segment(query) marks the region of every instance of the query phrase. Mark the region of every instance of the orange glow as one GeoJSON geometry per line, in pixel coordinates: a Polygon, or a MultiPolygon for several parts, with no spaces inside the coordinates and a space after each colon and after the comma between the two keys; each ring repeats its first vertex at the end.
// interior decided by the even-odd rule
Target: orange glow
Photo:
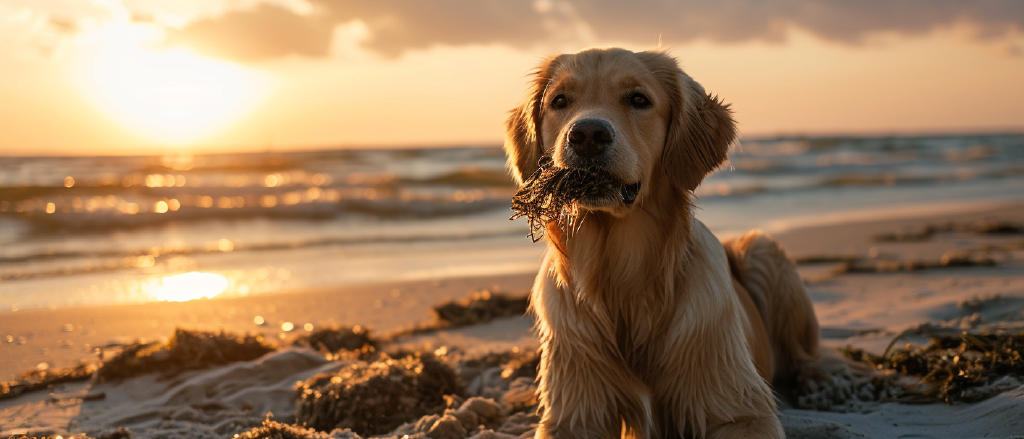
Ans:
{"type": "MultiPolygon", "coordinates": [[[[90,82],[86,87],[96,105],[111,118],[140,135],[163,144],[179,145],[199,142],[226,128],[251,111],[266,89],[265,81],[252,71],[230,63],[204,58],[184,50],[153,52],[136,47],[124,47],[109,47],[109,49],[96,59],[90,82]]],[[[110,34],[116,38],[117,31],[110,34]]]]}
{"type": "Polygon", "coordinates": [[[158,282],[153,282],[146,289],[156,300],[179,302],[205,298],[212,298],[224,292],[229,286],[229,280],[219,274],[199,272],[191,272],[182,274],[165,277],[158,282]]]}
{"type": "Polygon", "coordinates": [[[234,250],[234,246],[233,242],[227,239],[221,239],[217,241],[216,248],[222,252],[230,252],[234,250]]]}

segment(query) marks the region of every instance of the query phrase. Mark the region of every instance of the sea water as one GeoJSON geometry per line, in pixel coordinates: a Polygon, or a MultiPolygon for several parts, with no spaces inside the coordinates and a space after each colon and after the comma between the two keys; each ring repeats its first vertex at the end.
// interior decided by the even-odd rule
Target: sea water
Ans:
{"type": "MultiPolygon", "coordinates": [[[[502,149],[498,145],[472,148],[395,149],[117,157],[0,157],[0,312],[35,308],[188,299],[194,294],[229,297],[356,284],[466,276],[536,272],[543,247],[530,241],[526,220],[510,221],[509,201],[515,189],[507,173],[502,149]]],[[[992,134],[931,137],[852,137],[744,139],[732,150],[731,159],[696,190],[697,215],[719,236],[731,236],[753,227],[775,231],[819,222],[912,213],[929,207],[980,202],[1024,201],[1024,134],[992,134]]]]}

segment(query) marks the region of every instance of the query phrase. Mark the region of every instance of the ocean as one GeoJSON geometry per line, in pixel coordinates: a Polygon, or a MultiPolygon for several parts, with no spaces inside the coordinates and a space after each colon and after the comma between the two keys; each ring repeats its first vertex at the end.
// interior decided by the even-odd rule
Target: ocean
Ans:
{"type": "MultiPolygon", "coordinates": [[[[395,149],[114,157],[0,157],[0,313],[30,309],[249,295],[386,281],[532,272],[537,270],[543,245],[530,241],[526,220],[509,221],[509,201],[514,191],[500,146],[471,148],[395,149]]],[[[744,139],[736,147],[729,162],[697,188],[697,214],[719,236],[731,236],[753,227],[774,231],[823,222],[891,216],[971,203],[1024,200],[1024,134],[992,134],[920,137],[856,137],[744,139]]]]}

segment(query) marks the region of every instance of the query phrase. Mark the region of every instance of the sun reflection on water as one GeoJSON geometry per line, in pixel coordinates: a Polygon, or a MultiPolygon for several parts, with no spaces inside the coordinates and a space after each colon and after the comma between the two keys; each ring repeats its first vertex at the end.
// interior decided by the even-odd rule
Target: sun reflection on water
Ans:
{"type": "Polygon", "coordinates": [[[190,272],[187,273],[164,277],[162,280],[154,282],[148,289],[150,294],[158,300],[163,301],[181,302],[203,298],[212,298],[224,292],[229,287],[229,280],[220,274],[201,272],[190,272]]]}

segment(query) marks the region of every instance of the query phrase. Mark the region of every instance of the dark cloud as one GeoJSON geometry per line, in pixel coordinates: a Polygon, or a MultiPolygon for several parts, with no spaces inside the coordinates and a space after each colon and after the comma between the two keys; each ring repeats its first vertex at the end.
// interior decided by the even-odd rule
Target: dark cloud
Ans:
{"type": "Polygon", "coordinates": [[[976,30],[978,39],[1001,39],[1024,31],[1024,2],[1017,0],[859,0],[855,1],[801,0],[760,1],[756,0],[653,0],[630,2],[615,0],[374,0],[310,0],[317,12],[303,16],[267,3],[250,10],[230,12],[215,18],[197,21],[180,30],[170,31],[168,44],[190,46],[224,57],[243,60],[257,60],[288,55],[323,56],[329,53],[334,25],[359,20],[365,23],[372,36],[362,44],[369,49],[388,56],[396,56],[408,50],[442,45],[501,44],[522,48],[555,41],[587,42],[587,38],[605,41],[654,44],[660,36],[668,46],[698,39],[726,42],[783,40],[787,27],[802,28],[825,39],[857,45],[874,32],[892,32],[904,35],[919,35],[941,28],[967,23],[976,30]]]}

